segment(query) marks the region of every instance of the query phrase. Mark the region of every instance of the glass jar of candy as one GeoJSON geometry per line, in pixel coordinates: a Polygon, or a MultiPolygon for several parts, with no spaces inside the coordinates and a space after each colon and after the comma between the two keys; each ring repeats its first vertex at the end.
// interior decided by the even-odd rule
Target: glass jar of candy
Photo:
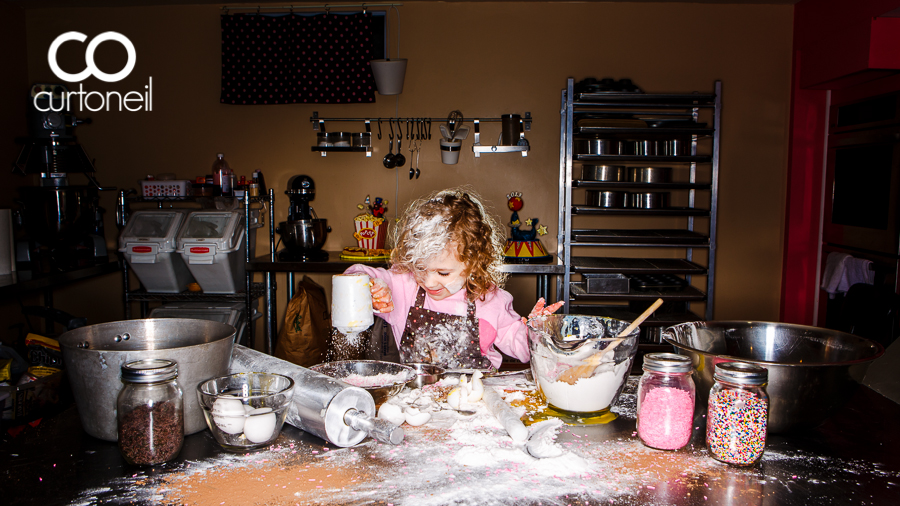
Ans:
{"type": "Polygon", "coordinates": [[[747,466],[755,464],[762,457],[765,447],[768,415],[767,370],[759,365],[740,362],[725,362],[716,365],[714,373],[715,385],[710,389],[707,420],[707,446],[711,455],[719,461],[738,466],[747,466]]]}
{"type": "Polygon", "coordinates": [[[121,454],[130,465],[150,465],[157,464],[173,459],[179,452],[184,440],[183,393],[177,382],[177,365],[174,361],[161,359],[149,359],[125,363],[121,368],[121,379],[124,385],[117,398],[118,444],[121,454]]]}
{"type": "Polygon", "coordinates": [[[644,372],[639,382],[637,393],[637,432],[642,443],[649,447],[664,450],[674,450],[684,447],[689,442],[692,431],[695,397],[695,386],[691,377],[692,361],[688,357],[670,353],[652,353],[644,356],[643,368],[644,372]]]}

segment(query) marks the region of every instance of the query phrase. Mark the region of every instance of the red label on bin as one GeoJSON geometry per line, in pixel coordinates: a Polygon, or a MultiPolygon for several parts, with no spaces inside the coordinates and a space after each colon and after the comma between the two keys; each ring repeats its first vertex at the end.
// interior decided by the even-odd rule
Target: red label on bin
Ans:
{"type": "Polygon", "coordinates": [[[152,247],[148,246],[136,246],[132,247],[132,252],[135,253],[148,253],[152,252],[152,247]]]}
{"type": "Polygon", "coordinates": [[[195,253],[200,254],[207,253],[211,252],[209,247],[191,247],[189,251],[191,252],[189,253],[195,253]]]}

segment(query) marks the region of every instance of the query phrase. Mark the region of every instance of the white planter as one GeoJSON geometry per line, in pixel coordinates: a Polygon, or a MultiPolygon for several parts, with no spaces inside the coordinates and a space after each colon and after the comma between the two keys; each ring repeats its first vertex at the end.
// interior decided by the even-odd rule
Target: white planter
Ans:
{"type": "Polygon", "coordinates": [[[385,60],[371,60],[370,63],[378,92],[382,95],[396,95],[402,93],[405,74],[407,66],[407,59],[389,59],[385,60]]]}

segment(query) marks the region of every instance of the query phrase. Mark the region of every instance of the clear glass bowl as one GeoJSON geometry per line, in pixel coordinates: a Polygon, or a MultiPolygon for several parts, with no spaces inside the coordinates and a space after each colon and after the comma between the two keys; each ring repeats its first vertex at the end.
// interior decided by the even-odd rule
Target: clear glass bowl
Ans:
{"type": "Polygon", "coordinates": [[[555,414],[567,421],[571,418],[579,423],[588,419],[596,419],[596,423],[604,423],[616,417],[608,416],[610,407],[614,404],[625,385],[638,347],[639,328],[626,336],[616,337],[631,323],[611,318],[580,315],[559,315],[555,314],[533,320],[528,325],[532,374],[541,394],[555,414]]]}
{"type": "Polygon", "coordinates": [[[287,413],[287,409],[293,397],[294,381],[289,377],[277,374],[257,372],[245,372],[211,379],[199,384],[197,388],[198,399],[208,426],[213,436],[220,445],[228,451],[241,452],[258,449],[272,444],[280,433],[287,413]]]}

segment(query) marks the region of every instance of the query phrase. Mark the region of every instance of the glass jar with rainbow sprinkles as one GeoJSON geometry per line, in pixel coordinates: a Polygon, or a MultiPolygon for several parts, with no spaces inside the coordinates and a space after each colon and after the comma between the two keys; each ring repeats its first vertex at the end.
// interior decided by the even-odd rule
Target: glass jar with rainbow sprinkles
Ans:
{"type": "Polygon", "coordinates": [[[709,394],[707,421],[707,446],[710,453],[717,460],[737,466],[749,466],[755,464],[762,457],[765,447],[768,415],[767,370],[759,365],[739,362],[716,363],[714,375],[715,383],[709,394]]]}

